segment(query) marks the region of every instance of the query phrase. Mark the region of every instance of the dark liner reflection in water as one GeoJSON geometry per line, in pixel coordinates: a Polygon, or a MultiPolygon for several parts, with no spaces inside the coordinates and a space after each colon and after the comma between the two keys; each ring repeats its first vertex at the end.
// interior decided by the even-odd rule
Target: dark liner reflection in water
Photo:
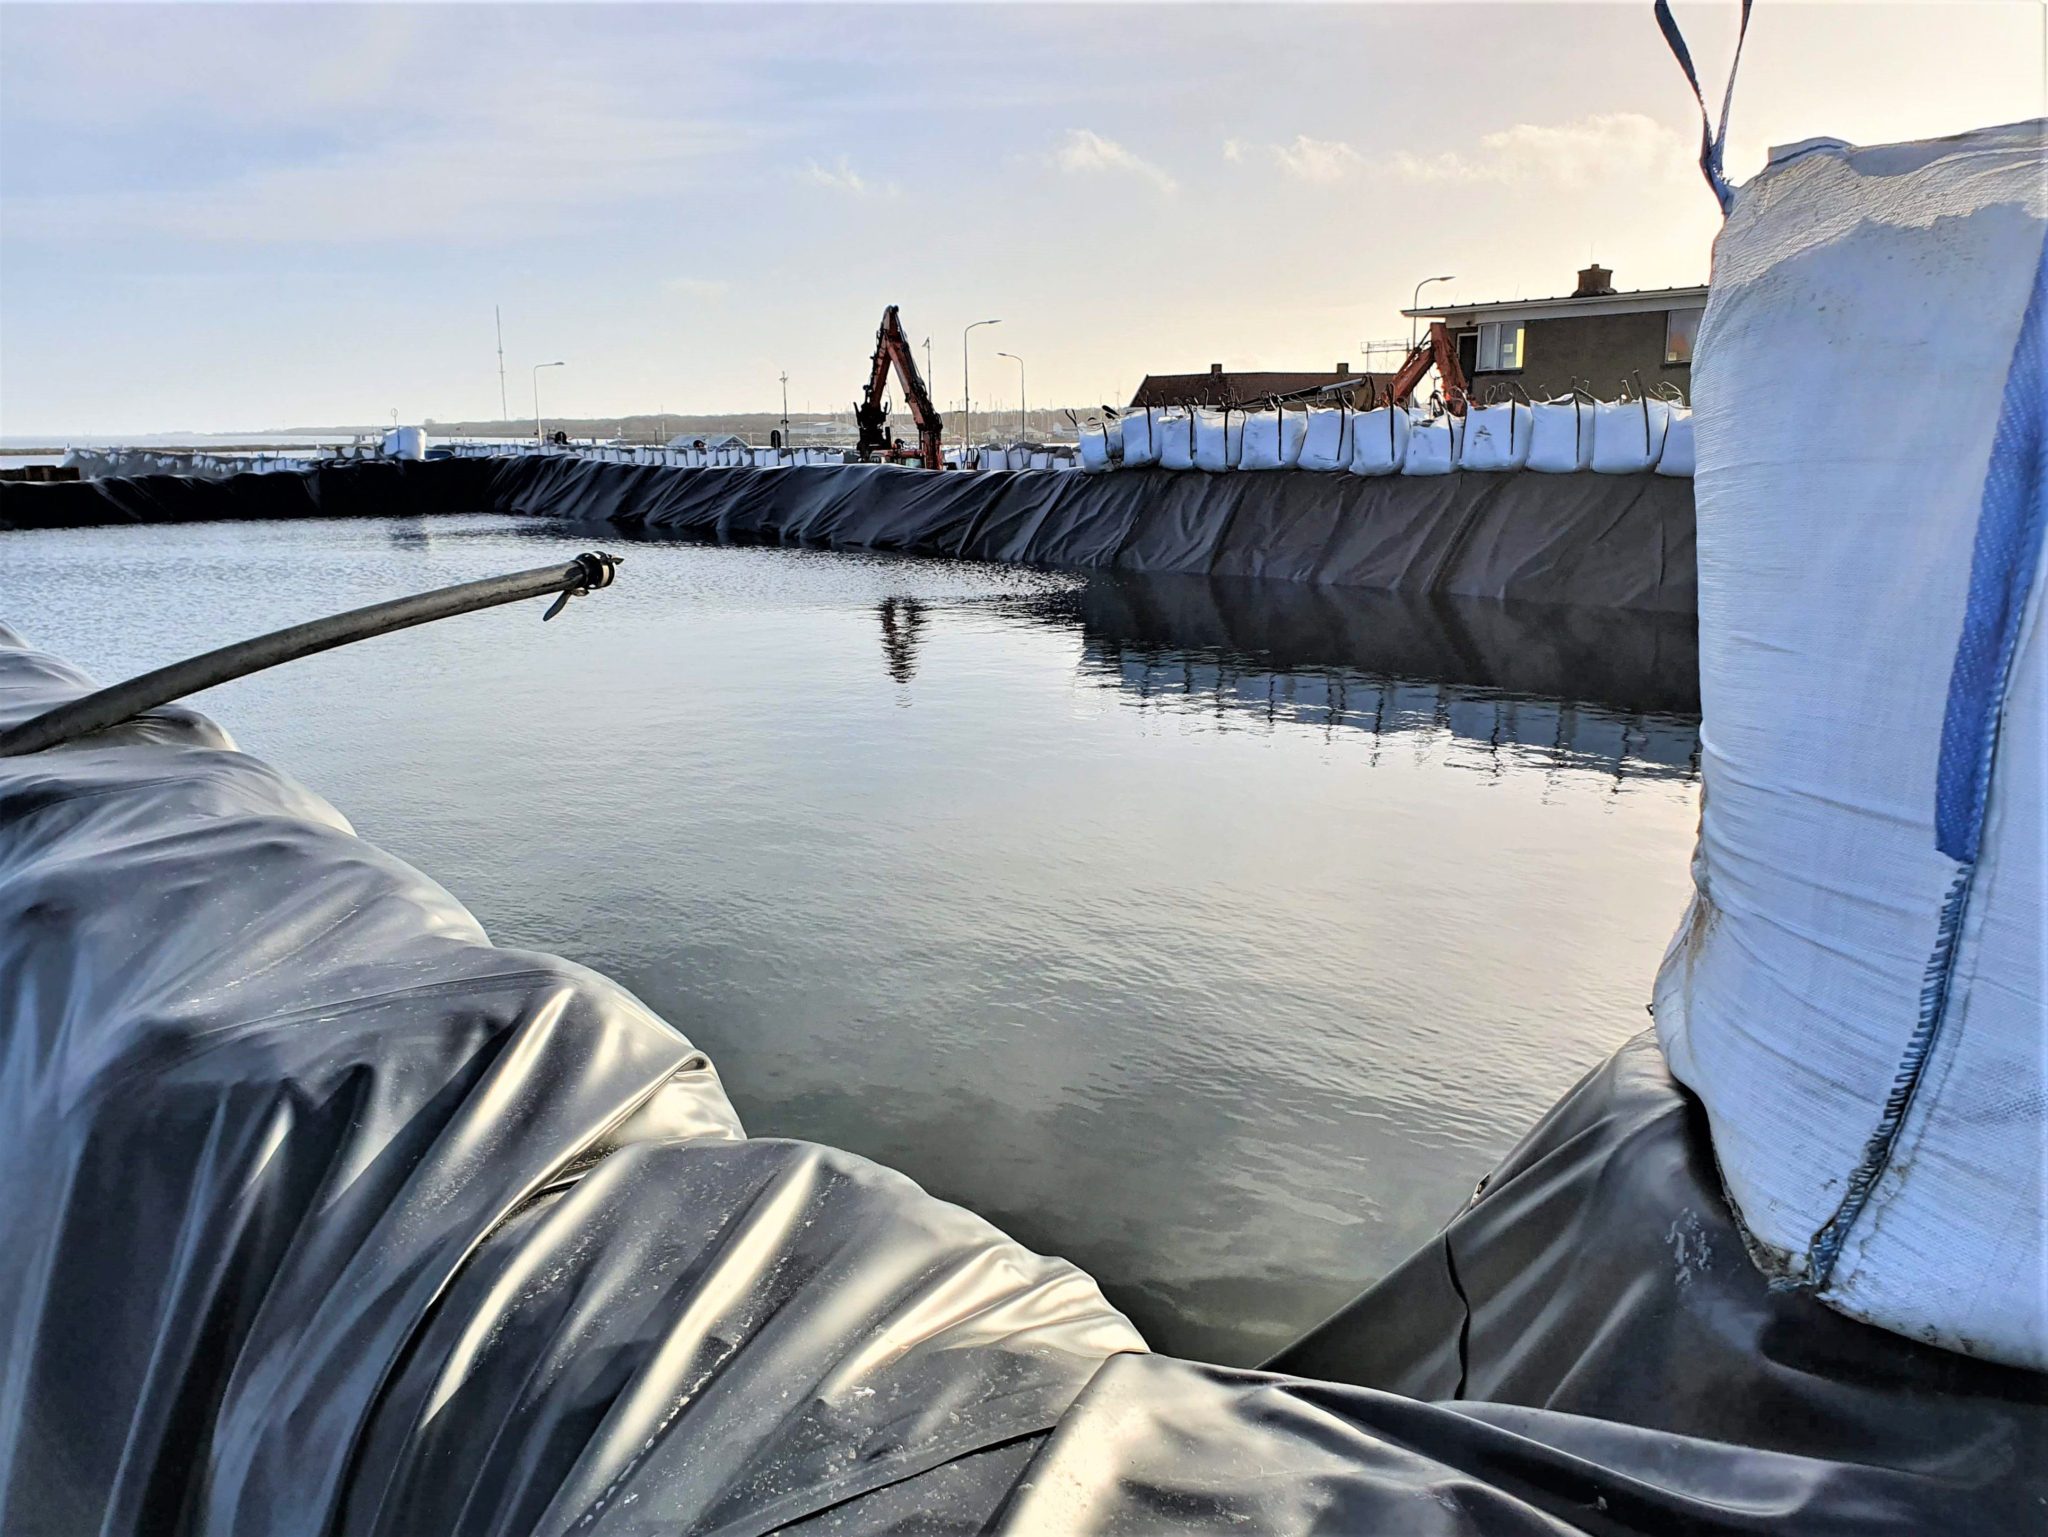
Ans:
{"type": "MultiPolygon", "coordinates": [[[[1083,675],[1152,705],[1369,733],[1376,739],[1407,733],[1443,734],[1487,747],[1495,774],[1509,772],[1509,760],[1639,779],[1694,780],[1698,771],[1697,635],[1690,619],[1323,590],[1295,584],[1133,574],[1094,574],[1072,592],[995,605],[1053,628],[1080,628],[1083,675]]],[[[932,603],[900,595],[877,605],[887,671],[897,683],[909,683],[932,603]]]]}
{"type": "MultiPolygon", "coordinates": [[[[1486,747],[1503,773],[1503,758],[1638,779],[1694,780],[1699,772],[1697,623],[1690,615],[1379,592],[1295,582],[1096,570],[1077,574],[1072,590],[1017,599],[969,600],[1052,628],[1080,630],[1083,674],[1161,707],[1226,712],[1373,734],[1442,733],[1486,747]]],[[[886,667],[897,683],[908,683],[931,608],[952,606],[896,595],[877,605],[886,667]]],[[[703,536],[603,525],[616,542],[701,544],[703,536]]],[[[550,519],[531,531],[558,537],[565,525],[550,519]]]]}
{"type": "Polygon", "coordinates": [[[1691,617],[1334,590],[1303,584],[1164,576],[1111,576],[1089,582],[1072,596],[1084,638],[1083,668],[1148,700],[1370,732],[1377,737],[1413,731],[1444,732],[1529,761],[1637,777],[1691,780],[1698,768],[1697,638],[1691,617]]]}
{"type": "MultiPolygon", "coordinates": [[[[1266,721],[1367,731],[1377,739],[1416,731],[1485,745],[1496,773],[1507,773],[1505,758],[1634,778],[1693,780],[1698,772],[1697,692],[1682,685],[1696,667],[1696,644],[1690,620],[1563,610],[1510,610],[1499,604],[1345,592],[1340,597],[1287,584],[1148,575],[1093,576],[1074,593],[999,606],[1056,628],[1078,624],[1084,639],[1081,670],[1094,681],[1134,693],[1141,703],[1206,712],[1240,712],[1266,721]],[[1247,632],[1270,632],[1275,649],[1236,640],[1247,632]],[[1611,705],[1583,695],[1588,688],[1605,689],[1619,702],[1611,705]]],[[[888,672],[897,683],[909,683],[931,603],[908,596],[885,598],[877,608],[888,672]]]]}

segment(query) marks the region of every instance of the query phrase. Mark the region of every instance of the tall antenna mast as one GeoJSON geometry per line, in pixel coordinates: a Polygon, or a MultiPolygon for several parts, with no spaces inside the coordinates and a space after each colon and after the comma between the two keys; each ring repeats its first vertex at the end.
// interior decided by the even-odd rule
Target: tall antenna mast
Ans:
{"type": "Polygon", "coordinates": [[[497,347],[501,389],[501,422],[509,421],[509,409],[507,401],[505,368],[502,335],[502,315],[500,306],[494,305],[494,314],[497,330],[497,347]]]}

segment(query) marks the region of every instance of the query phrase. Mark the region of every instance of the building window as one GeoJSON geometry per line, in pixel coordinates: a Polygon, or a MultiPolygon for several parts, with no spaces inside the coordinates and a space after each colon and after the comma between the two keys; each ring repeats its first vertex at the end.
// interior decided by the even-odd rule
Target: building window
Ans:
{"type": "Polygon", "coordinates": [[[1524,361],[1524,327],[1522,323],[1490,322],[1479,326],[1477,369],[1483,372],[1520,371],[1524,361]]]}
{"type": "Polygon", "coordinates": [[[1703,310],[1698,308],[1668,311],[1664,362],[1668,365],[1691,364],[1698,329],[1703,310]]]}

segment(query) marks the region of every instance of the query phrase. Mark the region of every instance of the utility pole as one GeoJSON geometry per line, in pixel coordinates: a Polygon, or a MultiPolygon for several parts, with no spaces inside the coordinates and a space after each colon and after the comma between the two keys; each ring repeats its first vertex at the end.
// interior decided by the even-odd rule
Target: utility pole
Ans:
{"type": "Polygon", "coordinates": [[[782,392],[781,428],[782,446],[786,452],[791,448],[790,426],[788,412],[788,394],[787,390],[788,376],[786,370],[779,375],[782,392]]]}
{"type": "Polygon", "coordinates": [[[500,306],[494,305],[494,315],[496,319],[498,364],[500,376],[501,392],[501,422],[509,422],[509,408],[506,387],[506,378],[502,330],[502,315],[500,306]]]}
{"type": "MultiPolygon", "coordinates": [[[[1426,278],[1417,283],[1411,301],[1411,310],[1419,308],[1419,296],[1422,288],[1431,284],[1451,281],[1455,280],[1455,275],[1443,275],[1426,278]]],[[[1411,353],[1418,342],[1418,333],[1419,317],[1411,315],[1411,328],[1410,347],[1411,353]]]]}
{"type": "Polygon", "coordinates": [[[1008,357],[1019,364],[1020,378],[1020,425],[1019,442],[1028,441],[1028,419],[1026,405],[1024,361],[1017,355],[1005,352],[999,352],[999,356],[1008,357]]]}
{"type": "Polygon", "coordinates": [[[969,381],[969,350],[968,337],[972,330],[980,326],[1002,323],[998,318],[971,323],[963,329],[963,434],[962,438],[963,468],[967,456],[971,451],[971,389],[969,381]]]}

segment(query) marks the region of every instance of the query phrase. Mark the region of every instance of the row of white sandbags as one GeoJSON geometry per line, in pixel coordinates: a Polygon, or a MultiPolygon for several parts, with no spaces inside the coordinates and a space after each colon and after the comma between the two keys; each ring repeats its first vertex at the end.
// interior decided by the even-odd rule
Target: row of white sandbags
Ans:
{"type": "Polygon", "coordinates": [[[989,444],[970,450],[964,461],[960,450],[949,451],[946,460],[949,467],[988,470],[1068,470],[1078,468],[1080,463],[1071,449],[1046,447],[1039,445],[1009,445],[989,444]]]}
{"type": "Polygon", "coordinates": [[[780,468],[795,465],[841,464],[847,457],[842,449],[815,447],[791,450],[737,446],[712,449],[613,446],[607,445],[551,445],[486,443],[451,445],[457,457],[494,457],[542,455],[580,458],[592,462],[699,468],[728,467],[780,468]]]}
{"type": "Polygon", "coordinates": [[[1148,466],[1213,472],[1294,469],[1364,475],[1443,475],[1454,471],[1501,472],[1528,469],[1546,473],[1655,473],[1690,477],[1694,461],[1691,411],[1659,399],[1592,403],[1574,398],[1567,401],[1470,406],[1463,417],[1431,416],[1388,407],[1357,413],[1347,408],[1246,412],[1224,409],[1142,408],[1084,425],[1080,445],[1080,467],[1093,473],[1148,466]]]}
{"type": "Polygon", "coordinates": [[[320,456],[304,452],[284,453],[218,454],[206,452],[168,451],[114,447],[69,449],[60,462],[63,467],[77,470],[82,479],[129,478],[143,475],[162,474],[215,478],[248,473],[300,473],[315,467],[320,456]]]}

